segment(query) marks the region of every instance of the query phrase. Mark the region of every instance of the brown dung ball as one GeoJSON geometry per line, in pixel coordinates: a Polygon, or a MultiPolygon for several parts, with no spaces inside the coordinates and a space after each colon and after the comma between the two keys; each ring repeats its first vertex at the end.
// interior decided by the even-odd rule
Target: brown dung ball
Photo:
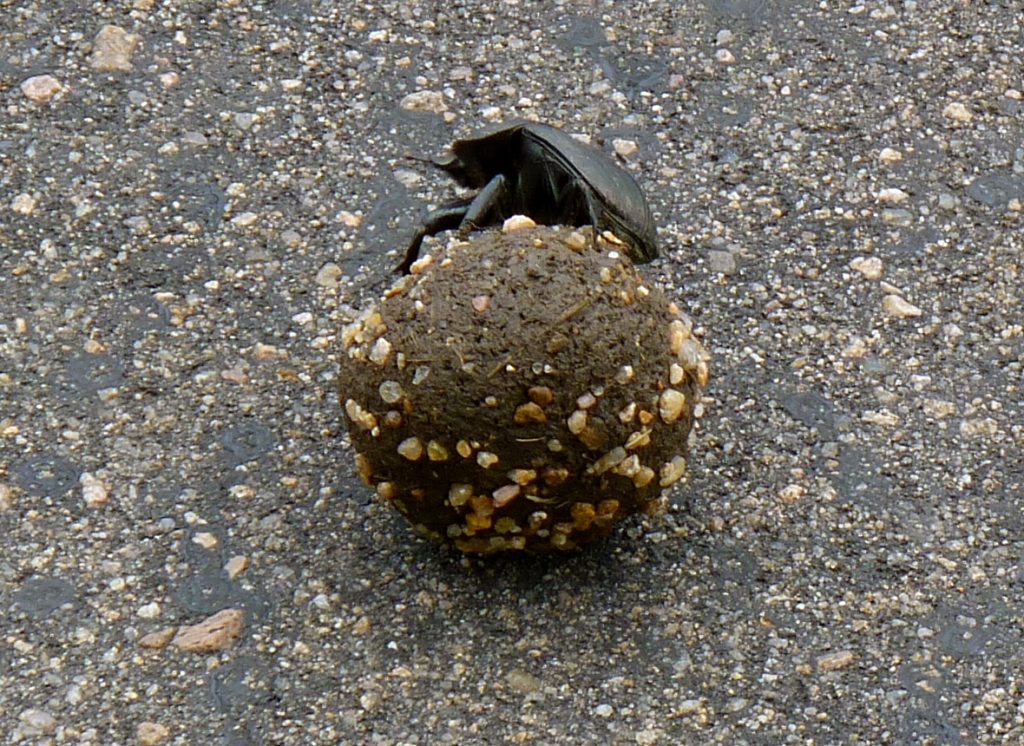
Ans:
{"type": "Polygon", "coordinates": [[[593,242],[585,230],[532,227],[477,233],[468,241],[453,241],[439,258],[425,257],[374,306],[344,330],[339,397],[347,418],[359,476],[386,502],[398,509],[419,533],[469,553],[570,549],[608,533],[619,519],[639,511],[654,512],[662,505],[661,492],[683,477],[695,403],[708,378],[707,354],[692,333],[690,320],[659,291],[648,287],[610,233],[593,242]]]}

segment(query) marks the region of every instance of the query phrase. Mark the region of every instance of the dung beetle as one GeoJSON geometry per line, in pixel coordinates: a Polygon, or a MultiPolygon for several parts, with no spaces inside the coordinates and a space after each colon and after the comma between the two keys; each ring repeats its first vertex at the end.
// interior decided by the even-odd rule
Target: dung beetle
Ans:
{"type": "Polygon", "coordinates": [[[463,234],[502,222],[513,214],[525,214],[541,225],[591,225],[600,230],[609,230],[626,243],[625,253],[637,263],[651,261],[659,255],[653,217],[644,195],[636,181],[601,150],[588,145],[551,126],[537,122],[515,121],[487,127],[472,136],[453,142],[449,153],[432,160],[434,165],[450,174],[461,186],[478,190],[474,195],[445,204],[428,214],[413,238],[397,271],[406,274],[417,257],[424,237],[457,227],[463,234]]]}

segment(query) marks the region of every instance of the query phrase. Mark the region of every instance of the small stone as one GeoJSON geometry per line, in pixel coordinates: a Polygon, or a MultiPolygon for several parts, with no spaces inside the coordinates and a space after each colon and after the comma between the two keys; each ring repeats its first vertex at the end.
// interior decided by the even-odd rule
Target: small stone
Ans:
{"type": "Polygon", "coordinates": [[[368,356],[369,360],[375,364],[382,367],[386,366],[390,358],[392,347],[391,343],[385,337],[380,337],[375,342],[368,356]]]}
{"type": "Polygon", "coordinates": [[[14,489],[8,484],[4,483],[0,483],[0,513],[5,512],[13,507],[14,503],[14,489]]]}
{"type": "Polygon", "coordinates": [[[937,400],[925,400],[922,404],[922,408],[925,414],[936,419],[942,419],[956,413],[957,409],[955,403],[949,401],[937,400]]]}
{"type": "Polygon", "coordinates": [[[227,649],[240,635],[244,625],[244,612],[239,609],[225,609],[194,625],[181,627],[171,642],[174,646],[183,651],[208,653],[227,649]]]}
{"type": "Polygon", "coordinates": [[[251,499],[256,496],[256,491],[252,486],[244,484],[238,484],[232,486],[228,491],[230,496],[235,499],[246,500],[251,499]]]}
{"type": "Polygon", "coordinates": [[[421,112],[443,113],[447,109],[443,94],[439,91],[424,90],[407,94],[400,102],[400,107],[408,111],[421,112]]]}
{"type": "Polygon", "coordinates": [[[900,296],[895,294],[888,294],[883,299],[882,303],[883,311],[890,316],[897,318],[909,318],[921,316],[923,312],[920,308],[910,303],[900,296]]]}
{"type": "Polygon", "coordinates": [[[318,286],[330,289],[334,289],[338,287],[340,278],[343,274],[341,267],[333,262],[329,262],[321,267],[321,269],[317,272],[315,280],[318,286]]]}
{"type": "Polygon", "coordinates": [[[728,29],[722,29],[717,32],[716,37],[716,45],[723,47],[733,41],[735,37],[734,33],[728,29]]]}
{"type": "Polygon", "coordinates": [[[513,501],[520,493],[520,486],[516,484],[502,486],[492,493],[493,502],[495,508],[501,508],[513,501]]]}
{"type": "Polygon", "coordinates": [[[243,555],[235,555],[230,558],[224,566],[225,573],[230,580],[234,580],[246,570],[249,564],[249,558],[243,555]]]}
{"type": "Polygon", "coordinates": [[[881,216],[883,221],[888,224],[903,227],[910,226],[913,222],[913,214],[907,210],[903,209],[897,209],[887,208],[882,210],[881,216]]]}
{"type": "Polygon", "coordinates": [[[141,36],[131,34],[124,29],[115,25],[105,25],[99,31],[93,42],[93,52],[88,64],[95,70],[106,72],[127,72],[133,69],[131,59],[134,50],[141,41],[141,36]]]}
{"type": "Polygon", "coordinates": [[[102,480],[97,478],[88,472],[84,472],[80,477],[79,481],[82,487],[82,493],[83,499],[86,505],[91,508],[98,508],[108,503],[109,498],[109,490],[102,480]]]}
{"type": "Polygon", "coordinates": [[[54,77],[48,74],[30,77],[22,82],[20,87],[23,94],[33,102],[40,103],[47,101],[62,90],[62,84],[54,77]]]}
{"type": "Polygon", "coordinates": [[[139,646],[145,649],[162,649],[167,646],[174,637],[177,631],[177,627],[168,627],[161,630],[144,635],[138,642],[139,646]]]}
{"type": "Polygon", "coordinates": [[[192,538],[192,542],[205,549],[209,550],[215,548],[219,542],[218,538],[215,533],[207,532],[197,532],[192,538]]]}
{"type": "Polygon", "coordinates": [[[844,357],[859,359],[864,357],[868,351],[868,347],[866,341],[861,337],[853,337],[844,349],[842,353],[844,357]]]}
{"type": "Polygon", "coordinates": [[[731,64],[735,62],[735,56],[727,49],[717,49],[715,55],[715,57],[718,62],[725,64],[731,64]]]}
{"type": "Polygon", "coordinates": [[[495,453],[484,451],[479,451],[476,458],[478,465],[485,469],[495,465],[499,462],[499,458],[495,453]]]}
{"type": "Polygon", "coordinates": [[[546,421],[546,416],[544,411],[539,404],[532,402],[518,406],[515,411],[513,419],[516,424],[542,423],[546,421]]]}
{"type": "Polygon", "coordinates": [[[883,274],[884,269],[882,259],[873,256],[871,257],[857,257],[850,262],[850,268],[858,272],[868,280],[879,280],[883,274]]]}
{"type": "Polygon", "coordinates": [[[659,471],[659,485],[662,487],[669,487],[683,477],[686,470],[686,460],[681,456],[676,456],[669,462],[663,464],[659,471]]]}
{"type": "Polygon", "coordinates": [[[513,215],[504,221],[502,228],[502,233],[510,233],[514,231],[528,229],[536,227],[535,221],[524,215],[513,215]]]}
{"type": "Polygon", "coordinates": [[[34,210],[37,204],[37,200],[32,195],[25,193],[20,193],[11,201],[11,209],[16,212],[23,215],[30,215],[34,210]]]}
{"type": "Polygon", "coordinates": [[[136,737],[141,746],[158,746],[167,740],[170,736],[170,730],[162,724],[146,721],[141,723],[137,726],[136,737]]]}
{"type": "Polygon", "coordinates": [[[503,113],[501,108],[497,106],[488,106],[481,109],[480,113],[482,118],[486,121],[492,122],[500,120],[503,116],[503,113]]]}
{"type": "Polygon", "coordinates": [[[397,452],[404,458],[410,461],[417,461],[422,458],[424,452],[424,448],[421,440],[417,437],[413,436],[405,439],[398,444],[397,448],[397,452]]]}
{"type": "Polygon", "coordinates": [[[898,416],[887,410],[875,411],[872,410],[862,413],[861,420],[868,423],[885,427],[894,427],[898,425],[900,421],[898,416]]]}
{"type": "Polygon", "coordinates": [[[615,138],[612,143],[616,154],[623,158],[630,158],[638,152],[639,148],[638,144],[634,140],[615,138]]]}
{"type": "Polygon", "coordinates": [[[889,147],[884,147],[879,153],[879,160],[885,164],[892,164],[901,161],[903,157],[901,152],[889,147]]]}
{"type": "Polygon", "coordinates": [[[235,367],[220,371],[220,378],[231,383],[242,385],[247,384],[249,379],[245,369],[239,367],[235,367]]]}
{"type": "Polygon", "coordinates": [[[607,718],[611,717],[614,711],[613,707],[607,703],[603,703],[598,705],[594,708],[594,712],[598,717],[607,718]]]}
{"type": "Polygon", "coordinates": [[[232,224],[241,227],[249,227],[256,223],[259,219],[259,215],[256,213],[247,211],[239,214],[232,219],[232,224]]]}
{"type": "Polygon", "coordinates": [[[975,418],[973,419],[966,419],[961,422],[959,428],[960,434],[966,437],[973,438],[991,438],[997,435],[999,431],[999,427],[997,421],[991,418],[975,418]]]}
{"type": "Polygon", "coordinates": [[[203,133],[192,130],[182,134],[181,140],[183,144],[195,147],[205,147],[208,143],[208,138],[203,133]]]}
{"type": "Polygon", "coordinates": [[[151,602],[140,607],[136,613],[140,618],[147,619],[154,619],[160,616],[161,610],[160,604],[156,602],[151,602]]]}
{"type": "Polygon", "coordinates": [[[283,245],[288,248],[296,248],[302,241],[302,235],[293,229],[287,229],[282,231],[279,237],[283,245]]]}
{"type": "Polygon", "coordinates": [[[180,77],[178,73],[170,70],[169,72],[163,73],[158,76],[161,85],[166,89],[172,88],[178,85],[180,81],[180,77]]]}
{"type": "Polygon", "coordinates": [[[631,433],[624,445],[624,449],[631,450],[644,447],[650,444],[650,440],[651,430],[644,428],[639,431],[631,433]]]}
{"type": "Polygon", "coordinates": [[[401,401],[405,394],[403,388],[399,382],[391,380],[384,380],[378,387],[378,394],[383,402],[387,404],[395,404],[401,401]]]}
{"type": "Polygon", "coordinates": [[[879,191],[876,198],[879,203],[886,204],[900,204],[906,201],[910,196],[904,191],[897,188],[886,188],[879,191]]]}
{"type": "Polygon", "coordinates": [[[569,249],[578,253],[586,249],[589,244],[586,237],[578,231],[574,231],[566,238],[566,244],[569,249]]]}
{"type": "Polygon", "coordinates": [[[351,212],[343,210],[339,214],[337,219],[346,227],[355,228],[361,225],[362,217],[351,212]]]}
{"type": "Polygon", "coordinates": [[[23,711],[19,714],[19,720],[22,724],[21,733],[27,736],[40,736],[53,734],[57,729],[57,722],[53,715],[46,711],[38,709],[31,708],[23,711]]]}
{"type": "Polygon", "coordinates": [[[952,102],[945,106],[942,112],[944,117],[963,123],[968,123],[973,119],[973,115],[965,105],[959,102],[952,102]]]}
{"type": "Polygon", "coordinates": [[[577,409],[567,419],[567,426],[570,432],[575,435],[581,434],[587,425],[587,415],[585,411],[577,409]]]}
{"type": "Polygon", "coordinates": [[[793,504],[799,501],[806,493],[806,488],[797,484],[791,484],[783,488],[779,493],[779,500],[785,504],[793,504]]]}
{"type": "Polygon", "coordinates": [[[842,650],[818,656],[816,664],[819,671],[824,672],[839,670],[848,666],[855,661],[855,656],[853,652],[849,650],[842,650]]]}
{"type": "Polygon", "coordinates": [[[367,712],[371,712],[377,709],[381,704],[383,700],[379,692],[371,691],[361,695],[359,700],[361,709],[367,712]]]}
{"type": "Polygon", "coordinates": [[[253,348],[253,355],[256,360],[265,362],[268,361],[278,361],[288,359],[288,351],[275,346],[257,342],[253,348]]]}
{"type": "Polygon", "coordinates": [[[247,112],[238,112],[234,114],[233,119],[235,126],[242,130],[249,130],[256,121],[256,117],[254,114],[247,112]]]}
{"type": "Polygon", "coordinates": [[[305,85],[301,79],[284,79],[280,81],[281,88],[286,92],[294,92],[301,91],[305,85]]]}
{"type": "Polygon", "coordinates": [[[394,179],[407,188],[413,189],[423,181],[423,176],[417,171],[411,169],[399,168],[393,172],[394,179]]]}
{"type": "Polygon", "coordinates": [[[428,443],[426,451],[429,460],[433,462],[443,462],[449,460],[450,454],[447,448],[440,441],[431,439],[428,443]]]}
{"type": "Polygon", "coordinates": [[[675,712],[681,716],[689,716],[697,714],[702,709],[701,701],[698,699],[689,699],[679,702],[675,712]]]}
{"type": "Polygon", "coordinates": [[[532,469],[513,469],[508,474],[509,479],[521,486],[527,485],[535,481],[537,474],[536,470],[532,469]]]}
{"type": "Polygon", "coordinates": [[[677,319],[670,322],[669,333],[669,344],[671,354],[678,357],[682,354],[685,342],[690,338],[690,329],[685,325],[683,321],[677,319]]]}
{"type": "Polygon", "coordinates": [[[124,224],[134,233],[140,235],[147,233],[151,227],[151,223],[145,216],[137,215],[125,219],[124,224]]]}
{"type": "Polygon", "coordinates": [[[658,407],[660,417],[666,424],[670,424],[676,421],[683,415],[686,405],[686,395],[672,388],[664,390],[659,397],[658,407]]]}
{"type": "Polygon", "coordinates": [[[528,694],[539,690],[541,686],[540,680],[535,676],[525,671],[519,670],[513,670],[508,673],[505,678],[506,682],[511,689],[521,694],[528,694]]]}

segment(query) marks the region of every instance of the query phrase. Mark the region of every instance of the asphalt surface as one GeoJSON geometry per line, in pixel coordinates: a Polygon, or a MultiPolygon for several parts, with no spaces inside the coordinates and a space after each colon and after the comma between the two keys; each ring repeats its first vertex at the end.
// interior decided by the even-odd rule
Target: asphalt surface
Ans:
{"type": "Polygon", "coordinates": [[[1024,30],[1017,2],[775,2],[347,3],[136,0],[132,3],[0,2],[0,738],[30,744],[704,744],[991,744],[1024,742],[1024,440],[1021,260],[1024,255],[1024,30]],[[335,378],[339,329],[383,284],[421,214],[454,194],[446,178],[404,155],[428,156],[484,123],[516,116],[537,117],[619,151],[653,203],[665,256],[644,271],[692,315],[715,363],[685,485],[674,490],[666,517],[632,521],[608,541],[576,556],[478,562],[420,541],[354,477],[335,378]],[[228,608],[241,611],[245,625],[202,652],[169,642],[167,635],[228,608]]]}

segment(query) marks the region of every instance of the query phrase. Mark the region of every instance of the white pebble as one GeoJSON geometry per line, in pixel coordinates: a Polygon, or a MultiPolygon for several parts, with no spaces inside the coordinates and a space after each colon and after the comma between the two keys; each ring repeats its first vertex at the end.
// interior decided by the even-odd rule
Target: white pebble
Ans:
{"type": "Polygon", "coordinates": [[[423,90],[408,94],[401,100],[400,105],[405,110],[417,112],[424,112],[441,113],[445,111],[446,107],[443,94],[439,91],[423,90]]]}
{"type": "Polygon", "coordinates": [[[56,78],[50,75],[37,75],[29,78],[23,81],[20,86],[22,93],[31,100],[37,103],[41,103],[47,101],[62,90],[62,85],[56,78]]]}
{"type": "Polygon", "coordinates": [[[87,506],[91,508],[96,508],[101,507],[107,503],[109,499],[109,491],[106,485],[99,479],[88,472],[84,472],[80,477],[80,483],[82,487],[82,493],[83,499],[87,506]]]}
{"type": "Polygon", "coordinates": [[[910,303],[900,296],[895,294],[888,294],[883,298],[882,305],[884,312],[890,316],[898,318],[920,317],[924,311],[918,307],[910,303]]]}
{"type": "Polygon", "coordinates": [[[37,200],[29,194],[25,193],[21,193],[14,198],[11,204],[11,209],[16,212],[23,215],[28,215],[33,212],[37,204],[37,200]]]}
{"type": "Polygon", "coordinates": [[[876,197],[877,201],[883,204],[900,204],[907,200],[909,196],[906,192],[898,188],[886,188],[879,191],[876,197]]]}
{"type": "Polygon", "coordinates": [[[969,109],[963,104],[959,102],[952,102],[944,107],[942,114],[948,118],[959,122],[966,123],[971,121],[973,116],[969,109]]]}
{"type": "Polygon", "coordinates": [[[638,153],[639,147],[635,141],[627,139],[615,138],[613,141],[613,150],[621,157],[628,158],[638,153]]]}
{"type": "Polygon", "coordinates": [[[161,610],[160,604],[156,602],[151,602],[140,607],[137,612],[137,616],[146,619],[153,619],[159,617],[161,610]]]}
{"type": "Polygon", "coordinates": [[[529,217],[524,215],[513,215],[504,221],[502,228],[502,232],[507,234],[515,231],[533,228],[537,225],[535,221],[529,217]]]}
{"type": "Polygon", "coordinates": [[[852,260],[849,265],[851,269],[860,273],[868,280],[878,280],[882,276],[884,269],[883,263],[880,258],[872,256],[873,257],[858,257],[852,260]]]}
{"type": "Polygon", "coordinates": [[[886,147],[879,152],[879,160],[885,164],[892,164],[901,161],[903,157],[901,152],[892,148],[886,147]]]}

